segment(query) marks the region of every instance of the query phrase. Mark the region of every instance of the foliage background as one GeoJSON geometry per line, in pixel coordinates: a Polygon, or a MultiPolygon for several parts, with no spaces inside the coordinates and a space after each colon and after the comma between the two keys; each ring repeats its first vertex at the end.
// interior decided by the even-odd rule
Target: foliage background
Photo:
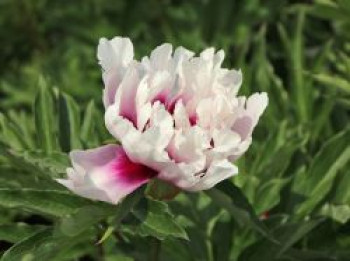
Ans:
{"type": "Polygon", "coordinates": [[[326,0],[304,1],[280,0],[261,1],[257,0],[135,0],[131,1],[89,0],[66,1],[52,0],[0,0],[0,204],[0,252],[2,260],[221,260],[350,260],[350,138],[349,119],[350,95],[350,2],[346,0],[326,0]],[[76,197],[54,182],[52,178],[64,175],[65,169],[69,164],[66,153],[72,149],[93,147],[113,141],[104,129],[101,99],[102,82],[100,70],[96,60],[96,47],[100,36],[110,38],[116,35],[128,36],[133,40],[137,57],[146,55],[156,46],[167,41],[176,46],[182,45],[197,52],[208,46],[225,49],[225,66],[243,69],[244,79],[241,95],[263,90],[269,93],[270,104],[254,135],[255,142],[245,157],[239,160],[241,175],[206,192],[195,194],[181,193],[173,200],[165,203],[157,200],[172,189],[158,183],[134,194],[117,207],[76,197]]]}

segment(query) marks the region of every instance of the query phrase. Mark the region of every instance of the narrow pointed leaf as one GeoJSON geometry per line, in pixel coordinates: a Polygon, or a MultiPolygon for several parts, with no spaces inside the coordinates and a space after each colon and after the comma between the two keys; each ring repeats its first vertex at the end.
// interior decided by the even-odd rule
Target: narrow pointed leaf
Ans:
{"type": "Polygon", "coordinates": [[[55,121],[55,114],[56,116],[55,107],[55,101],[54,96],[51,90],[47,86],[45,81],[41,78],[39,82],[39,90],[34,103],[34,111],[36,131],[37,141],[39,146],[43,151],[48,152],[52,151],[57,150],[58,146],[57,141],[57,135],[55,121]]]}
{"type": "Polygon", "coordinates": [[[0,189],[0,206],[3,206],[7,208],[26,208],[35,212],[42,213],[50,215],[62,217],[73,212],[78,208],[91,204],[92,202],[71,194],[65,192],[52,190],[45,190],[23,189],[0,189]]]}
{"type": "Polygon", "coordinates": [[[81,148],[80,135],[80,116],[79,107],[73,99],[73,98],[66,94],[60,94],[59,99],[59,138],[61,147],[63,151],[68,152],[73,149],[77,149],[81,148]]]}

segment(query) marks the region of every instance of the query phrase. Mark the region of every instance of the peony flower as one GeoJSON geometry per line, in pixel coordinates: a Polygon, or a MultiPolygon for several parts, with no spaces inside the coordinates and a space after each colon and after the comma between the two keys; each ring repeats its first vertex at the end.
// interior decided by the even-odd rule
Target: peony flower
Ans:
{"type": "Polygon", "coordinates": [[[105,108],[105,123],[109,132],[119,141],[121,145],[108,145],[89,150],[71,152],[72,168],[68,169],[68,179],[58,181],[77,194],[88,198],[105,201],[116,204],[124,197],[153,178],[161,179],[187,191],[197,191],[209,189],[221,181],[238,174],[238,168],[232,163],[246,152],[252,141],[252,132],[268,103],[267,93],[256,93],[248,98],[237,95],[242,82],[242,71],[221,68],[225,53],[221,50],[217,52],[212,48],[206,49],[198,56],[181,46],[173,51],[171,44],[164,44],[156,48],[149,57],[145,57],[138,61],[134,59],[133,46],[128,38],[115,37],[113,40],[101,39],[99,44],[97,57],[103,70],[103,79],[105,86],[103,93],[103,101],[105,108]]]}

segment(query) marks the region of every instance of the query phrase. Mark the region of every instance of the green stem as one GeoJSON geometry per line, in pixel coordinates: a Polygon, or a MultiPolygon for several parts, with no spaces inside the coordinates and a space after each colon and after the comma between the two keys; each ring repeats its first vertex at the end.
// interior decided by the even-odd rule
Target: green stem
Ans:
{"type": "Polygon", "coordinates": [[[206,242],[207,255],[208,261],[214,261],[213,249],[210,239],[207,239],[206,242]]]}
{"type": "Polygon", "coordinates": [[[161,241],[155,238],[153,238],[151,243],[151,247],[149,260],[152,261],[157,261],[159,260],[159,256],[161,247],[161,241]]]}

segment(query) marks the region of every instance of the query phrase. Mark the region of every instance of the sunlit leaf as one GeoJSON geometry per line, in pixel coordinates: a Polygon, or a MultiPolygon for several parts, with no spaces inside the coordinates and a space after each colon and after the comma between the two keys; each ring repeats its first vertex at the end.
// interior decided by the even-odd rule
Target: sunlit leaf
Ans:
{"type": "Polygon", "coordinates": [[[92,204],[91,202],[82,198],[73,195],[62,191],[46,190],[20,189],[0,189],[0,205],[9,208],[26,208],[36,212],[41,213],[62,217],[73,212],[78,208],[92,204]]]}

